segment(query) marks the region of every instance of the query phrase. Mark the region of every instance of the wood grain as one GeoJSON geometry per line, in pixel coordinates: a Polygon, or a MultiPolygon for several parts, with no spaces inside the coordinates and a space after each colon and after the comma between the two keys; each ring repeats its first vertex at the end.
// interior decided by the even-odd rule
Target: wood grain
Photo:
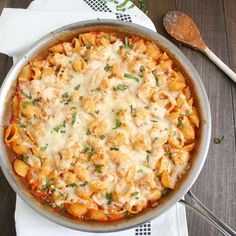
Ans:
{"type": "MultiPolygon", "coordinates": [[[[225,139],[224,143],[217,145],[212,141],[206,163],[198,179],[193,187],[193,191],[199,198],[204,203],[218,216],[236,230],[236,177],[235,173],[236,167],[236,138],[235,136],[236,124],[235,118],[236,114],[236,85],[222,72],[204,56],[197,52],[183,46],[176,44],[192,62],[196,68],[205,86],[210,102],[212,117],[212,138],[223,135],[225,139]]],[[[186,13],[194,19],[209,47],[227,64],[236,71],[236,0],[231,0],[146,0],[149,12],[148,15],[153,21],[159,33],[170,39],[163,28],[162,19],[166,12],[177,9],[186,13]]],[[[1,236],[15,236],[14,210],[15,204],[15,195],[5,178],[0,170],[0,210],[0,231],[1,236]]],[[[216,235],[220,235],[216,230],[193,213],[187,210],[187,217],[189,232],[189,236],[216,235]]],[[[0,13],[4,7],[15,7],[26,8],[32,0],[0,0],[0,13]]],[[[12,64],[12,60],[4,55],[0,54],[0,81],[2,82],[5,76],[12,64]]]]}
{"type": "MultiPolygon", "coordinates": [[[[234,130],[233,97],[231,87],[236,85],[231,80],[210,61],[206,57],[183,46],[181,49],[189,58],[193,63],[200,75],[202,79],[208,94],[210,102],[212,117],[212,137],[225,136],[225,142],[221,145],[217,145],[211,142],[209,153],[207,160],[201,174],[193,188],[193,190],[202,201],[218,216],[228,224],[235,228],[236,226],[236,220],[235,216],[236,206],[234,203],[236,194],[235,184],[236,180],[234,173],[236,163],[235,160],[235,134],[234,130]]],[[[186,13],[193,17],[200,29],[205,40],[208,45],[225,63],[229,65],[229,58],[227,36],[225,26],[225,21],[222,1],[214,0],[208,0],[201,4],[197,1],[177,0],[177,9],[186,13]]],[[[188,211],[187,214],[189,226],[189,232],[194,232],[194,235],[220,235],[216,230],[191,212],[188,211]]]]}

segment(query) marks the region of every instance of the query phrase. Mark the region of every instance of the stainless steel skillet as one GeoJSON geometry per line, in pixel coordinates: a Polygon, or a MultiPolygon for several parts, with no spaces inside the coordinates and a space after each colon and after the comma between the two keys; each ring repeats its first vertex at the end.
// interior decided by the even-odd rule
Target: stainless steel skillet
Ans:
{"type": "Polygon", "coordinates": [[[68,25],[50,33],[39,40],[30,47],[18,60],[8,73],[2,86],[0,92],[0,133],[1,137],[0,142],[0,161],[1,167],[8,181],[17,194],[30,206],[39,213],[54,222],[69,228],[82,231],[93,232],[114,232],[130,228],[136,226],[159,216],[165,212],[171,207],[178,202],[182,203],[196,211],[204,218],[214,225],[217,229],[225,235],[236,235],[236,233],[213,215],[206,207],[205,208],[189,190],[196,180],[204,164],[207,154],[209,146],[211,133],[211,117],[209,104],[205,89],[199,76],[190,61],[186,58],[182,52],[166,39],[160,35],[139,25],[111,20],[99,20],[84,21],[68,25]],[[195,152],[193,156],[190,170],[176,190],[172,193],[157,207],[145,211],[135,217],[108,224],[102,223],[78,221],[60,215],[49,208],[39,203],[29,192],[25,186],[21,181],[14,173],[11,162],[11,156],[7,151],[6,147],[3,141],[4,128],[8,122],[8,118],[6,108],[14,83],[21,68],[31,59],[36,55],[42,53],[48,46],[53,44],[58,41],[72,37],[79,33],[98,30],[104,30],[117,31],[123,34],[129,34],[138,35],[154,41],[171,54],[187,76],[195,95],[201,116],[201,129],[198,135],[198,144],[195,152]],[[193,201],[193,203],[182,199],[184,195],[188,195],[193,201]]]}

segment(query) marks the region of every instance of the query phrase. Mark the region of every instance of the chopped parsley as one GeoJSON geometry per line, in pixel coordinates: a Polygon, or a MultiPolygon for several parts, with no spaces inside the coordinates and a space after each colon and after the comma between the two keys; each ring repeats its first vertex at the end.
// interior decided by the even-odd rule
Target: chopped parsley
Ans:
{"type": "Polygon", "coordinates": [[[139,82],[139,76],[133,75],[134,74],[124,73],[124,77],[126,78],[136,80],[134,81],[139,82]]]}
{"type": "Polygon", "coordinates": [[[66,208],[62,205],[57,205],[56,203],[56,206],[60,211],[65,212],[66,212],[66,208]]]}
{"type": "Polygon", "coordinates": [[[127,89],[129,87],[127,85],[123,84],[119,84],[115,87],[114,85],[113,90],[116,91],[123,91],[127,89]]]}
{"type": "Polygon", "coordinates": [[[139,198],[137,196],[140,194],[138,193],[140,192],[136,191],[131,194],[136,197],[137,200],[139,198]]]}
{"type": "Polygon", "coordinates": [[[79,83],[78,85],[74,87],[74,90],[79,90],[80,86],[79,83]]]}
{"type": "Polygon", "coordinates": [[[21,90],[21,94],[25,97],[30,100],[32,99],[31,93],[28,94],[22,91],[21,90]]]}
{"type": "Polygon", "coordinates": [[[128,48],[132,48],[131,43],[130,45],[128,37],[125,37],[125,45],[126,51],[128,48]]]}
{"type": "Polygon", "coordinates": [[[130,105],[130,109],[131,115],[132,116],[134,117],[136,112],[136,109],[132,106],[134,105],[130,105]]]}
{"type": "Polygon", "coordinates": [[[87,181],[79,185],[80,187],[84,187],[89,183],[87,181]]]}
{"type": "Polygon", "coordinates": [[[184,125],[182,121],[178,121],[177,125],[179,129],[180,127],[182,129],[184,125]]]}
{"type": "Polygon", "coordinates": [[[55,70],[55,71],[57,74],[60,70],[60,66],[58,66],[55,70]]]}
{"type": "Polygon", "coordinates": [[[142,64],[139,69],[139,70],[141,73],[145,71],[145,68],[142,64]]]}
{"type": "Polygon", "coordinates": [[[165,153],[166,157],[168,157],[168,159],[171,155],[171,152],[169,151],[165,153]]]}
{"type": "Polygon", "coordinates": [[[26,102],[22,103],[22,107],[25,108],[26,108],[33,103],[29,101],[26,102]]]}
{"type": "Polygon", "coordinates": [[[106,193],[105,196],[105,197],[108,202],[108,204],[109,206],[112,202],[112,194],[110,193],[106,193]]]}
{"type": "Polygon", "coordinates": [[[47,149],[48,145],[47,142],[44,147],[40,147],[40,151],[45,151],[47,149]]]}
{"type": "Polygon", "coordinates": [[[26,128],[27,126],[19,121],[16,123],[22,128],[26,128]]]}
{"type": "Polygon", "coordinates": [[[70,95],[69,97],[68,92],[64,92],[66,93],[62,94],[61,98],[62,96],[62,101],[61,99],[60,103],[64,103],[64,105],[68,105],[71,100],[70,95]]]}
{"type": "Polygon", "coordinates": [[[60,130],[61,133],[65,133],[66,121],[63,122],[63,123],[53,128],[54,131],[58,133],[60,130]]]}
{"type": "Polygon", "coordinates": [[[71,124],[74,125],[76,121],[77,111],[74,111],[72,115],[72,120],[71,124]]]}
{"type": "Polygon", "coordinates": [[[91,93],[92,92],[100,91],[100,88],[94,88],[96,89],[91,89],[91,93]]]}
{"type": "Polygon", "coordinates": [[[102,140],[106,139],[105,138],[105,135],[101,135],[100,138],[102,140]]]}
{"type": "Polygon", "coordinates": [[[97,110],[95,112],[98,116],[100,112],[100,110],[97,110]]]}
{"type": "Polygon", "coordinates": [[[169,193],[169,189],[166,188],[162,190],[162,196],[167,196],[169,193]]]}
{"type": "Polygon", "coordinates": [[[77,187],[77,184],[76,183],[72,183],[67,186],[71,187],[77,187]]]}
{"type": "Polygon", "coordinates": [[[155,123],[159,121],[153,120],[151,120],[151,122],[155,122],[155,123]]]}
{"type": "Polygon", "coordinates": [[[90,135],[91,133],[88,129],[86,132],[86,135],[90,135]]]}
{"type": "Polygon", "coordinates": [[[213,140],[215,144],[222,144],[224,141],[224,136],[220,136],[222,137],[215,137],[213,140]]]}
{"type": "Polygon", "coordinates": [[[143,173],[143,169],[140,169],[136,172],[140,173],[143,173]]]}
{"type": "Polygon", "coordinates": [[[97,165],[96,164],[95,169],[97,173],[102,173],[102,169],[103,165],[97,165]]]}
{"type": "Polygon", "coordinates": [[[146,160],[148,164],[150,160],[150,155],[148,154],[147,153],[146,160]]]}
{"type": "Polygon", "coordinates": [[[42,185],[42,190],[48,192],[50,188],[51,184],[50,180],[47,176],[46,178],[46,184],[44,185],[42,185]]]}
{"type": "Polygon", "coordinates": [[[158,86],[160,86],[159,81],[159,79],[155,70],[153,71],[152,72],[152,73],[154,77],[156,82],[156,86],[160,87],[158,86]]]}
{"type": "Polygon", "coordinates": [[[85,151],[88,155],[90,157],[94,155],[94,151],[93,148],[86,147],[85,150],[85,151]]]}
{"type": "Polygon", "coordinates": [[[116,129],[120,127],[121,125],[121,121],[120,120],[116,118],[115,125],[116,126],[112,129],[116,129]]]}
{"type": "Polygon", "coordinates": [[[19,159],[26,163],[27,165],[28,161],[28,158],[30,158],[26,155],[22,154],[19,156],[19,159]]]}
{"type": "Polygon", "coordinates": [[[120,151],[119,150],[119,148],[113,147],[111,147],[110,150],[120,151]]]}
{"type": "Polygon", "coordinates": [[[106,64],[106,66],[104,68],[105,71],[107,72],[111,70],[112,68],[112,66],[108,64],[106,64]]]}

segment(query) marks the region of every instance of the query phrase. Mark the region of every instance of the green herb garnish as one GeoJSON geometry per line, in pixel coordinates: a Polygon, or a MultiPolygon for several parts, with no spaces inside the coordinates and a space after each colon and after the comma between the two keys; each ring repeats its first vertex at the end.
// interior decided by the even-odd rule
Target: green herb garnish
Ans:
{"type": "Polygon", "coordinates": [[[165,153],[166,157],[168,157],[168,159],[171,155],[171,152],[169,151],[165,153]]]}
{"type": "Polygon", "coordinates": [[[222,144],[224,141],[224,136],[220,136],[222,137],[215,137],[213,140],[215,144],[222,144]]]}
{"type": "Polygon", "coordinates": [[[145,71],[145,68],[142,64],[139,69],[139,70],[141,73],[145,71]]]}
{"type": "Polygon", "coordinates": [[[64,121],[63,124],[61,124],[53,128],[54,131],[58,133],[60,131],[62,132],[60,133],[65,133],[65,131],[66,130],[62,129],[66,127],[66,121],[64,121]]]}
{"type": "Polygon", "coordinates": [[[178,121],[177,125],[178,127],[178,128],[182,129],[184,125],[182,121],[178,121]]]}
{"type": "Polygon", "coordinates": [[[51,184],[50,180],[47,176],[46,179],[46,184],[44,185],[42,185],[42,190],[46,191],[47,193],[49,191],[51,184]]]}
{"type": "Polygon", "coordinates": [[[101,135],[100,138],[102,140],[106,139],[105,138],[105,135],[101,135]]]}
{"type": "Polygon", "coordinates": [[[86,132],[86,135],[90,135],[91,133],[88,129],[86,132]]]}
{"type": "Polygon", "coordinates": [[[119,148],[113,147],[111,147],[110,150],[120,151],[119,150],[119,148]]]}
{"type": "Polygon", "coordinates": [[[78,85],[74,87],[74,90],[79,90],[80,86],[79,83],[78,85]]]}
{"type": "Polygon", "coordinates": [[[169,189],[166,188],[162,190],[162,196],[167,196],[169,193],[169,189]]]}
{"type": "Polygon", "coordinates": [[[126,51],[128,48],[132,48],[132,46],[129,42],[129,41],[128,37],[125,37],[125,47],[126,51]]]}
{"type": "Polygon", "coordinates": [[[67,186],[71,187],[77,187],[77,184],[76,183],[72,183],[67,186]]]}
{"type": "Polygon", "coordinates": [[[121,121],[120,120],[116,118],[115,125],[116,126],[112,129],[116,129],[121,126],[121,121]]]}
{"type": "Polygon", "coordinates": [[[113,67],[108,64],[106,64],[106,66],[104,68],[105,71],[107,72],[111,70],[112,68],[113,67]]]}
{"type": "Polygon", "coordinates": [[[150,160],[150,155],[148,154],[147,153],[146,160],[148,164],[150,160]]]}
{"type": "Polygon", "coordinates": [[[131,115],[132,116],[134,117],[136,112],[136,109],[132,106],[134,105],[130,105],[130,109],[131,115]]]}
{"type": "Polygon", "coordinates": [[[139,77],[135,75],[127,73],[125,73],[124,76],[126,78],[136,80],[134,81],[139,82],[139,77]]]}
{"type": "Polygon", "coordinates": [[[26,108],[33,103],[29,101],[26,102],[22,103],[22,107],[25,108],[26,108]]]}
{"type": "Polygon", "coordinates": [[[103,165],[97,165],[96,164],[95,169],[97,173],[102,173],[102,169],[103,165]]]}
{"type": "Polygon", "coordinates": [[[40,147],[40,151],[45,151],[47,149],[48,145],[47,142],[44,147],[40,147]]]}
{"type": "Polygon", "coordinates": [[[88,155],[90,157],[94,155],[94,151],[93,148],[86,147],[85,150],[85,151],[88,155]]]}
{"type": "Polygon", "coordinates": [[[113,87],[114,92],[115,91],[119,91],[117,90],[123,91],[127,89],[129,87],[127,85],[123,84],[119,84],[115,87],[113,87]]]}
{"type": "Polygon", "coordinates": [[[105,196],[106,200],[108,200],[108,204],[109,206],[112,202],[112,194],[110,193],[106,193],[105,196]]]}
{"type": "Polygon", "coordinates": [[[26,163],[27,165],[29,157],[27,155],[21,154],[19,157],[19,159],[26,163]]]}
{"type": "Polygon", "coordinates": [[[77,111],[74,111],[72,115],[72,120],[71,124],[74,125],[76,121],[77,111]]]}
{"type": "Polygon", "coordinates": [[[84,183],[79,185],[80,187],[84,187],[89,183],[87,181],[85,182],[84,183]]]}
{"type": "Polygon", "coordinates": [[[19,121],[16,123],[22,128],[26,128],[27,126],[19,121]]]}
{"type": "Polygon", "coordinates": [[[71,100],[70,95],[69,97],[68,92],[64,92],[66,93],[62,94],[62,101],[61,99],[60,103],[64,103],[64,105],[68,105],[71,100]]]}
{"type": "Polygon", "coordinates": [[[154,77],[156,82],[156,86],[160,87],[158,86],[160,86],[159,81],[159,79],[155,70],[153,71],[152,72],[152,73],[154,77]]]}
{"type": "Polygon", "coordinates": [[[27,94],[25,92],[21,91],[21,94],[25,97],[30,100],[32,99],[31,93],[27,94]]]}

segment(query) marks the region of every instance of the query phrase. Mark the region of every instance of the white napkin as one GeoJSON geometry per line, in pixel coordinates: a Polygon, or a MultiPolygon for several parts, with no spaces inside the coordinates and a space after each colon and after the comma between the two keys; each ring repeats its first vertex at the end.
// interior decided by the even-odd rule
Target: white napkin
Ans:
{"type": "MultiPolygon", "coordinates": [[[[0,52],[16,58],[35,41],[47,33],[66,24],[84,20],[100,18],[103,19],[119,19],[136,23],[155,31],[155,27],[150,19],[136,7],[127,10],[121,13],[116,11],[116,7],[110,2],[106,5],[102,4],[102,0],[35,0],[30,5],[27,10],[23,9],[4,9],[0,18],[0,52]]],[[[76,235],[85,236],[92,236],[96,234],[92,233],[87,233],[75,231],[53,223],[40,215],[33,210],[27,205],[17,196],[15,215],[16,231],[18,236],[50,236],[54,234],[58,236],[72,236],[76,235]]],[[[183,205],[177,204],[165,213],[156,219],[133,229],[128,230],[115,233],[108,233],[107,236],[117,236],[121,235],[134,236],[148,235],[163,236],[187,236],[188,234],[185,209],[183,205]]],[[[119,0],[121,3],[123,0],[119,0]]]]}

